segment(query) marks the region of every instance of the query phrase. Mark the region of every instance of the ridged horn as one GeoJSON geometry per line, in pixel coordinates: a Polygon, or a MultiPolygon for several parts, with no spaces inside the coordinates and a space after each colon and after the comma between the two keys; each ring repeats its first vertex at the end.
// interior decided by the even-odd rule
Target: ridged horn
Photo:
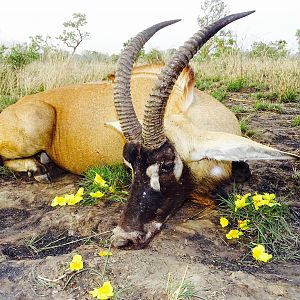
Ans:
{"type": "Polygon", "coordinates": [[[142,132],[143,146],[149,149],[157,149],[165,143],[166,139],[164,132],[163,122],[166,104],[176,81],[182,71],[193,57],[206,42],[220,30],[225,26],[234,21],[253,13],[254,11],[245,12],[234,14],[224,17],[217,21],[205,27],[197,32],[182,46],[178,50],[175,54],[162,70],[146,104],[145,109],[142,132]]]}
{"type": "Polygon", "coordinates": [[[122,130],[126,139],[130,141],[137,140],[141,138],[142,127],[138,120],[133,107],[130,90],[130,81],[132,68],[137,54],[148,40],[158,31],[163,28],[181,20],[177,19],[159,23],[148,28],[138,34],[131,40],[121,53],[118,63],[115,80],[114,93],[114,100],[115,106],[122,130]]]}

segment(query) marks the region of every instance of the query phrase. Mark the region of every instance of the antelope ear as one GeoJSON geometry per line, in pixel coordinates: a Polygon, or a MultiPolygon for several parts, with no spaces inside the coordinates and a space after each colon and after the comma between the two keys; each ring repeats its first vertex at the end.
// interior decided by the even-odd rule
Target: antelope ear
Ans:
{"type": "Polygon", "coordinates": [[[200,160],[204,158],[227,161],[234,161],[257,160],[277,160],[296,159],[300,159],[300,157],[296,155],[286,152],[280,151],[274,148],[270,147],[264,145],[243,137],[231,134],[220,132],[208,132],[203,134],[203,143],[194,146],[197,146],[189,152],[190,154],[189,161],[196,161],[200,160]]]}
{"type": "Polygon", "coordinates": [[[169,121],[165,122],[165,131],[168,132],[167,136],[174,145],[180,156],[186,161],[198,161],[204,159],[211,159],[225,161],[265,160],[279,159],[300,159],[300,157],[296,155],[278,150],[258,143],[246,138],[232,134],[222,132],[202,131],[196,127],[183,117],[179,116],[169,121]]]}
{"type": "Polygon", "coordinates": [[[115,130],[123,136],[123,132],[119,121],[115,121],[111,122],[106,122],[105,124],[104,122],[105,126],[113,128],[115,130]]]}

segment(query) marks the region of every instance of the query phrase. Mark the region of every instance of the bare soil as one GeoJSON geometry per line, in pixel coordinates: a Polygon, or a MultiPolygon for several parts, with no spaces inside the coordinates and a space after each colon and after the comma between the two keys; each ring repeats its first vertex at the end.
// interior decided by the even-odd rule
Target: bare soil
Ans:
{"type": "MultiPolygon", "coordinates": [[[[105,263],[105,258],[99,256],[98,252],[115,225],[125,204],[119,203],[102,203],[95,206],[84,206],[52,208],[48,203],[57,195],[74,192],[77,188],[80,177],[57,170],[52,185],[39,184],[23,176],[16,179],[0,179],[0,300],[17,299],[23,300],[38,299],[92,299],[88,292],[98,286],[105,263]],[[86,270],[72,278],[65,288],[67,277],[55,282],[44,282],[38,276],[50,279],[60,278],[75,253],[82,254],[86,270]],[[35,249],[45,249],[39,252],[35,249]]],[[[106,269],[106,276],[117,290],[125,289],[119,299],[167,299],[165,290],[169,272],[180,281],[188,264],[187,277],[193,282],[203,299],[300,299],[300,274],[299,261],[278,262],[274,260],[267,264],[259,264],[243,259],[248,250],[239,243],[225,241],[214,210],[187,201],[180,211],[169,221],[146,249],[138,250],[126,250],[112,249],[113,254],[106,269]]],[[[300,171],[300,162],[280,161],[251,163],[252,177],[249,181],[237,186],[239,192],[274,192],[282,200],[291,203],[299,217],[300,195],[300,181],[292,175],[300,171]]],[[[265,144],[300,155],[300,128],[291,126],[292,119],[300,113],[300,104],[284,104],[284,113],[280,114],[272,112],[255,112],[239,114],[239,118],[248,116],[251,128],[257,132],[252,138],[265,144]]],[[[238,105],[250,107],[251,103],[242,95],[233,95],[227,106],[238,105]]]]}

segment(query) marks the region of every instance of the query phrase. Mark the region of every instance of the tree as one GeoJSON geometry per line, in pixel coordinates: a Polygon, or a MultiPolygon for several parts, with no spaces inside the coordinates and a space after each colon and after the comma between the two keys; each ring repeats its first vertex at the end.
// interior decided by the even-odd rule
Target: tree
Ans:
{"type": "Polygon", "coordinates": [[[263,42],[254,42],[251,46],[251,48],[250,55],[254,57],[269,57],[273,58],[286,57],[290,53],[287,49],[287,42],[284,40],[278,40],[274,42],[271,42],[267,44],[263,42]]]}
{"type": "MultiPolygon", "coordinates": [[[[204,59],[209,56],[219,56],[225,53],[228,53],[234,49],[236,45],[236,40],[234,39],[231,31],[227,29],[222,29],[202,47],[198,55],[198,59],[204,59]]],[[[201,11],[202,11],[201,15],[197,19],[200,29],[223,17],[229,14],[229,11],[226,10],[226,4],[221,0],[205,0],[201,6],[201,11]]]]}
{"type": "Polygon", "coordinates": [[[72,55],[74,55],[78,47],[83,41],[89,37],[89,33],[84,31],[82,31],[82,27],[86,25],[87,23],[86,16],[85,14],[77,13],[72,14],[73,18],[73,19],[69,21],[62,23],[65,28],[62,33],[58,38],[60,40],[68,47],[72,49],[72,55]]]}
{"type": "Polygon", "coordinates": [[[35,36],[31,36],[29,37],[31,42],[30,43],[34,49],[42,55],[42,57],[45,57],[54,53],[56,53],[59,51],[57,45],[54,45],[51,41],[51,37],[49,36],[44,37],[41,35],[37,35],[35,36]]]}
{"type": "Polygon", "coordinates": [[[298,51],[300,54],[300,29],[297,29],[296,32],[296,34],[295,34],[298,44],[298,51]]]}

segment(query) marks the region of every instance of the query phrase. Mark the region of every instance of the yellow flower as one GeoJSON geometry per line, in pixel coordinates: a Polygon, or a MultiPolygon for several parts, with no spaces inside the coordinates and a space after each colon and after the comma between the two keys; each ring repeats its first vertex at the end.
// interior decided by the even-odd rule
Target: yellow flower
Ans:
{"type": "Polygon", "coordinates": [[[257,194],[257,192],[252,198],[253,204],[255,208],[255,210],[258,210],[261,206],[269,204],[268,203],[268,201],[267,200],[263,200],[263,198],[261,194],[257,194]]]}
{"type": "Polygon", "coordinates": [[[115,191],[115,187],[111,186],[109,188],[109,192],[111,193],[115,193],[116,189],[115,191]]]}
{"type": "Polygon", "coordinates": [[[250,220],[248,219],[244,220],[238,220],[238,227],[242,230],[247,230],[249,228],[248,224],[249,226],[250,220]]]}
{"type": "Polygon", "coordinates": [[[91,192],[90,195],[92,198],[102,198],[105,194],[100,191],[96,191],[98,192],[91,192]]]}
{"type": "Polygon", "coordinates": [[[265,252],[265,247],[262,245],[260,244],[256,246],[252,249],[252,254],[255,259],[259,261],[266,262],[267,262],[272,258],[272,254],[269,254],[265,252]]]}
{"type": "Polygon", "coordinates": [[[221,217],[220,220],[220,224],[223,228],[227,226],[228,226],[229,222],[227,218],[223,217],[221,217]]]}
{"type": "Polygon", "coordinates": [[[82,188],[79,188],[76,194],[76,196],[83,196],[84,192],[84,188],[80,187],[82,188]]]}
{"type": "Polygon", "coordinates": [[[102,177],[102,176],[97,173],[96,174],[94,180],[95,183],[101,187],[108,187],[107,183],[106,182],[102,177]]]}
{"type": "Polygon", "coordinates": [[[108,251],[110,252],[102,250],[99,252],[99,256],[103,257],[108,256],[112,256],[112,252],[108,251]]]}
{"type": "Polygon", "coordinates": [[[52,199],[51,206],[54,207],[58,205],[61,206],[65,206],[67,204],[65,198],[60,196],[56,196],[53,200],[52,199]]]}
{"type": "Polygon", "coordinates": [[[83,198],[84,188],[79,188],[79,189],[75,195],[73,194],[65,194],[65,196],[63,197],[58,197],[58,196],[53,199],[51,205],[53,207],[58,205],[63,206],[67,204],[70,205],[74,205],[81,201],[83,198]]]}
{"type": "Polygon", "coordinates": [[[80,188],[75,195],[71,194],[72,195],[66,195],[65,197],[68,205],[74,205],[81,201],[83,198],[84,188],[80,188]]]}
{"type": "Polygon", "coordinates": [[[276,195],[272,193],[273,194],[265,193],[264,194],[262,197],[263,199],[269,201],[269,202],[273,202],[274,199],[275,201],[276,195]]]}
{"type": "Polygon", "coordinates": [[[235,206],[235,212],[239,209],[240,209],[250,204],[248,203],[250,202],[247,202],[249,196],[250,198],[251,194],[249,193],[248,193],[243,196],[239,195],[236,195],[235,206]]]}
{"type": "Polygon", "coordinates": [[[94,290],[89,292],[92,296],[98,299],[103,300],[110,299],[114,294],[113,292],[113,288],[110,282],[108,281],[107,281],[103,283],[103,285],[99,288],[94,288],[94,290]]]}
{"type": "Polygon", "coordinates": [[[277,202],[274,201],[275,197],[276,197],[275,194],[264,193],[264,195],[261,195],[256,193],[252,198],[253,202],[253,204],[256,210],[257,210],[262,206],[267,206],[272,207],[276,205],[281,206],[281,204],[277,202]]]}
{"type": "Polygon", "coordinates": [[[240,237],[242,234],[243,236],[243,232],[235,229],[236,230],[231,230],[226,234],[226,238],[229,239],[236,239],[240,237]]]}
{"type": "Polygon", "coordinates": [[[82,256],[77,254],[73,256],[72,262],[71,262],[69,267],[71,271],[77,271],[83,269],[83,265],[82,256]]]}

